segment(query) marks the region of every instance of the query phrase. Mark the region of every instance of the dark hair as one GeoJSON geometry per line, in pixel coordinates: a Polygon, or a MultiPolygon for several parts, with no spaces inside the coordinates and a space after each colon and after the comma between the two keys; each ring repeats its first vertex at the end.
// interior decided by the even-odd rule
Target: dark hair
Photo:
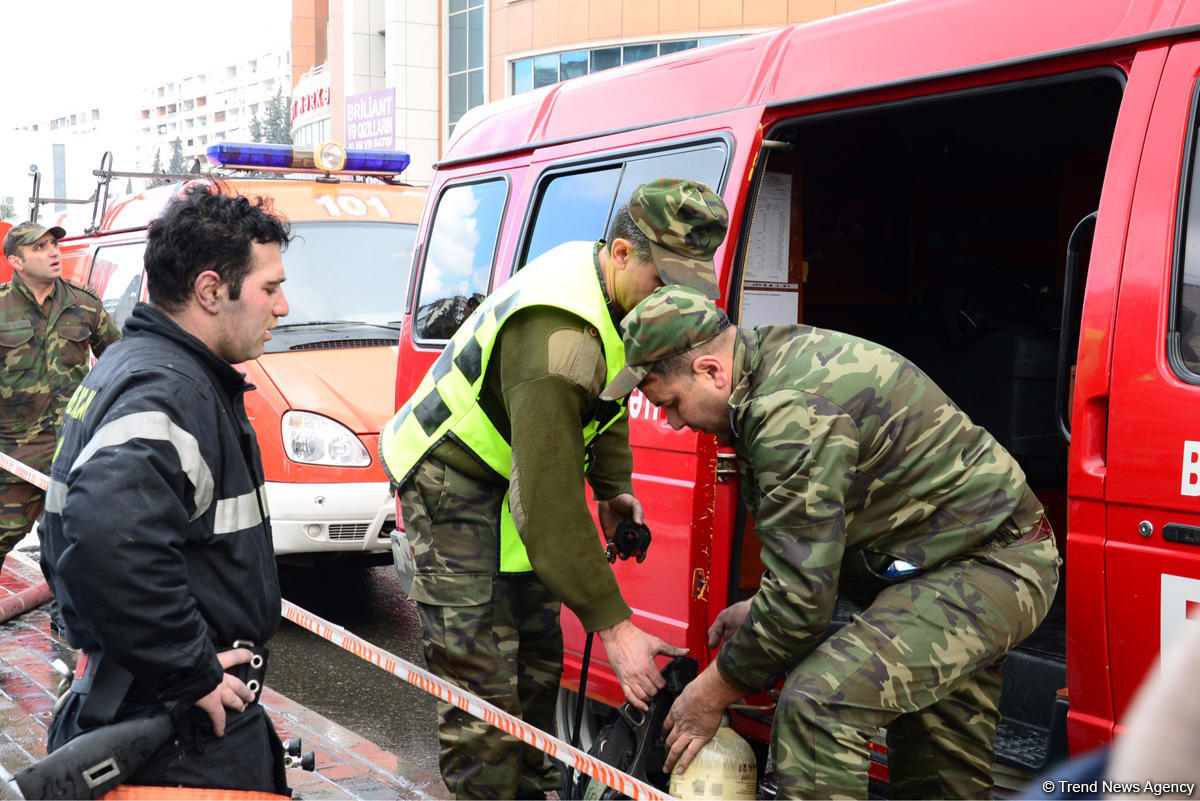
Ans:
{"type": "Polygon", "coordinates": [[[230,299],[237,300],[244,280],[250,269],[251,243],[278,243],[283,249],[292,240],[289,223],[273,213],[269,200],[260,197],[253,202],[244,196],[225,194],[221,185],[204,183],[187,187],[149,227],[144,258],[150,302],[165,311],[176,311],[186,306],[197,276],[207,270],[215,271],[228,287],[230,299]]]}
{"type": "Polygon", "coordinates": [[[650,240],[642,230],[634,222],[628,210],[628,205],[624,203],[614,214],[607,233],[606,240],[610,249],[613,241],[618,238],[626,239],[630,244],[633,254],[638,261],[643,262],[652,261],[651,244],[650,240]]]}
{"type": "Polygon", "coordinates": [[[669,379],[681,374],[685,374],[690,377],[692,364],[698,357],[716,352],[722,334],[731,327],[731,323],[722,311],[719,320],[718,332],[710,339],[691,348],[656,361],[652,364],[649,372],[665,379],[669,379]]]}

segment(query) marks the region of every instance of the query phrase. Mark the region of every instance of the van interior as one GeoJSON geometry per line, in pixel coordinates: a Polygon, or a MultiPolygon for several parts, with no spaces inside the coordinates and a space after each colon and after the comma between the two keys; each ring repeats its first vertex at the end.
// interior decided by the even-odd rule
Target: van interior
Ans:
{"type": "MultiPolygon", "coordinates": [[[[744,274],[730,311],[744,325],[800,322],[849,332],[894,348],[920,366],[977,422],[989,429],[1021,464],[1047,510],[1063,553],[1066,526],[1067,440],[1070,376],[1077,346],[1079,306],[1092,229],[1079,223],[1097,209],[1124,80],[1116,69],[1095,70],[819,115],[785,117],[767,130],[751,226],[744,226],[736,259],[744,274]],[[1079,274],[1068,279],[1068,244],[1076,251],[1079,274]]],[[[1020,693],[1006,680],[997,761],[1025,771],[1040,771],[1057,752],[1065,755],[1065,701],[1056,695],[1065,685],[1065,588],[1061,583],[1055,604],[1043,626],[1009,656],[1008,678],[1020,677],[1020,693]]],[[[730,593],[743,598],[756,587],[761,570],[756,539],[747,532],[734,555],[740,585],[730,593]]]]}

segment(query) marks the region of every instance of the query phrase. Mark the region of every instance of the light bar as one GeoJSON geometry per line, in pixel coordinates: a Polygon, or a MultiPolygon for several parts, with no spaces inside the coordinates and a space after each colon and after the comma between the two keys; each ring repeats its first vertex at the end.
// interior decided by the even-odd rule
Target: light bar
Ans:
{"type": "Polygon", "coordinates": [[[286,172],[306,172],[375,175],[397,175],[410,164],[410,155],[401,151],[366,149],[345,149],[336,143],[326,142],[315,148],[296,147],[278,144],[222,142],[208,147],[206,153],[209,163],[223,168],[286,172]]]}

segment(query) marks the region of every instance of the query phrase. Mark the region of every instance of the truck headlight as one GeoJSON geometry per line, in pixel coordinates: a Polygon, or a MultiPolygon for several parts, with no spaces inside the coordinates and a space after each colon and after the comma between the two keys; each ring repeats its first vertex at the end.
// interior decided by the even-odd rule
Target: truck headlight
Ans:
{"type": "Polygon", "coordinates": [[[366,449],[354,433],[345,426],[331,419],[309,412],[288,411],[284,414],[282,420],[282,436],[285,453],[290,460],[300,463],[333,466],[364,467],[370,465],[370,458],[366,449]]]}

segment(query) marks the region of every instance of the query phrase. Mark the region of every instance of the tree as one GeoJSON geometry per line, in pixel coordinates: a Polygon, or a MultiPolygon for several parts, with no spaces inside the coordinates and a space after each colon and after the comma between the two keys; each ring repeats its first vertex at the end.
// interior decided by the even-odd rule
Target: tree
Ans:
{"type": "Polygon", "coordinates": [[[6,220],[12,218],[15,214],[15,210],[13,204],[8,202],[0,202],[0,220],[6,220]]]}
{"type": "Polygon", "coordinates": [[[179,174],[185,173],[187,169],[183,155],[181,138],[177,136],[172,145],[172,152],[170,161],[167,169],[168,173],[179,174]]]}
{"type": "Polygon", "coordinates": [[[260,120],[257,107],[252,110],[251,121],[249,127],[249,131],[252,142],[259,143],[264,141],[263,134],[263,126],[260,120]]]}
{"type": "MultiPolygon", "coordinates": [[[[161,157],[161,148],[156,149],[151,171],[153,173],[163,173],[161,157]]],[[[158,178],[149,180],[147,187],[151,188],[167,184],[166,180],[158,178]]]]}
{"type": "Polygon", "coordinates": [[[257,109],[252,114],[249,130],[252,141],[259,142],[282,144],[292,144],[290,109],[290,99],[283,97],[281,87],[273,99],[263,105],[263,113],[260,118],[257,109]]]}

